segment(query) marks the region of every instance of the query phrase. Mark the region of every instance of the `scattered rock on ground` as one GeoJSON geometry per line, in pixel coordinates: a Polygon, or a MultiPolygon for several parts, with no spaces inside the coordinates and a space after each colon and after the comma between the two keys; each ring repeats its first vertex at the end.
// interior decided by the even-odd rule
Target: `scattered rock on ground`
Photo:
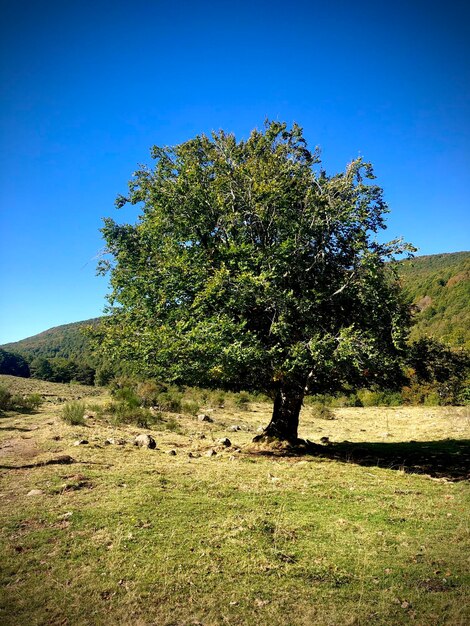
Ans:
{"type": "Polygon", "coordinates": [[[176,450],[172,449],[167,452],[169,456],[175,456],[177,454],[176,450]]]}
{"type": "Polygon", "coordinates": [[[81,439],[83,440],[78,440],[74,442],[74,446],[85,445],[89,443],[89,441],[85,439],[81,439]]]}
{"type": "Polygon", "coordinates": [[[151,436],[147,434],[141,434],[137,436],[136,436],[134,441],[134,445],[141,447],[146,447],[150,449],[155,449],[156,447],[156,443],[155,439],[151,436]]]}
{"type": "Polygon", "coordinates": [[[329,444],[330,442],[329,437],[323,436],[325,437],[321,437],[320,442],[323,444],[329,444]]]}
{"type": "Polygon", "coordinates": [[[212,423],[213,421],[213,420],[209,415],[205,414],[199,414],[197,417],[198,421],[203,422],[207,422],[212,423]]]}
{"type": "Polygon", "coordinates": [[[218,440],[218,444],[222,445],[226,447],[230,447],[231,445],[231,441],[226,437],[218,440]]]}
{"type": "Polygon", "coordinates": [[[191,458],[199,458],[201,456],[200,454],[196,452],[191,452],[191,450],[188,454],[188,457],[191,458]]]}
{"type": "Polygon", "coordinates": [[[230,432],[236,432],[242,430],[240,426],[238,425],[233,425],[228,428],[229,433],[230,432]]]}
{"type": "Polygon", "coordinates": [[[209,457],[213,457],[214,456],[217,454],[215,450],[213,449],[209,449],[205,454],[205,456],[209,457]]]}
{"type": "Polygon", "coordinates": [[[32,489],[25,495],[30,496],[37,496],[42,495],[45,493],[40,489],[32,489]]]}

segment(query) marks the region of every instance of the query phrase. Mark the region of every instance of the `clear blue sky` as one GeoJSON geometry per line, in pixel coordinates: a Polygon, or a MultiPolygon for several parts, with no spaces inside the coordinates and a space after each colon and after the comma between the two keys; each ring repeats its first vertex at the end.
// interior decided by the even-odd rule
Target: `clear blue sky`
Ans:
{"type": "Polygon", "coordinates": [[[470,115],[470,13],[469,2],[421,0],[386,2],[265,1],[195,2],[68,0],[3,0],[0,31],[1,71],[0,140],[1,144],[0,245],[0,343],[22,339],[53,326],[101,315],[108,282],[95,276],[97,258],[103,245],[99,231],[102,216],[133,222],[136,214],[132,209],[117,212],[112,205],[117,194],[126,192],[127,181],[138,163],[149,162],[149,147],[154,144],[177,144],[199,133],[221,128],[244,138],[267,118],[300,123],[311,146],[320,145],[326,170],[332,173],[360,154],[372,162],[391,209],[388,237],[402,235],[426,254],[469,249],[470,115]]]}

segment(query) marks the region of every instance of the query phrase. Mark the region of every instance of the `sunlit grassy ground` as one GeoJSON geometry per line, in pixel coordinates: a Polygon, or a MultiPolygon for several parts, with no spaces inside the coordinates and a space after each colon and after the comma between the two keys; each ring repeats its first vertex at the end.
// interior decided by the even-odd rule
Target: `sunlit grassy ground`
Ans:
{"type": "MultiPolygon", "coordinates": [[[[208,412],[215,422],[202,424],[192,417],[179,416],[179,430],[150,430],[157,442],[157,450],[140,449],[130,444],[139,427],[118,428],[90,418],[85,426],[67,426],[60,418],[61,403],[56,398],[85,397],[88,388],[48,385],[49,401],[35,415],[6,414],[0,418],[1,607],[0,624],[11,625],[232,625],[441,624],[469,624],[469,520],[468,451],[463,444],[470,439],[470,417],[466,408],[335,409],[335,420],[314,419],[307,407],[302,415],[300,435],[317,443],[326,435],[332,442],[321,456],[273,456],[249,443],[259,426],[268,423],[269,404],[253,404],[245,412],[230,406],[208,412]],[[65,453],[77,461],[70,465],[38,465],[65,453]],[[126,439],[127,445],[104,445],[108,437],[126,439]],[[233,444],[227,449],[217,441],[228,436],[233,444]],[[73,446],[78,439],[87,439],[89,444],[73,446]],[[43,493],[27,496],[33,488],[43,493]],[[236,424],[243,430],[228,432],[236,424]],[[211,448],[217,455],[204,456],[211,448]]],[[[89,397],[88,404],[103,402],[105,397],[89,397]]],[[[12,382],[1,376],[1,384],[12,382]]]]}

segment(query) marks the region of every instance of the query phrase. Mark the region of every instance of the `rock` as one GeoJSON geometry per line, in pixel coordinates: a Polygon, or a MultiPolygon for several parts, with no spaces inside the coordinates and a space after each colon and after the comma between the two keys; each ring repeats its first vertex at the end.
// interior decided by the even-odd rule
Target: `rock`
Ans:
{"type": "Polygon", "coordinates": [[[56,457],[44,462],[44,465],[53,465],[57,464],[62,465],[75,463],[76,462],[74,458],[68,455],[60,455],[56,457]]]}
{"type": "Polygon", "coordinates": [[[58,435],[56,435],[52,437],[52,440],[57,441],[61,440],[61,437],[58,435]]]}
{"type": "Polygon", "coordinates": [[[167,454],[171,456],[176,456],[177,453],[176,450],[172,449],[168,451],[167,454]]]}
{"type": "Polygon", "coordinates": [[[88,440],[84,439],[80,440],[78,440],[74,442],[74,446],[85,445],[89,443],[88,440]]]}
{"type": "Polygon", "coordinates": [[[119,445],[121,446],[126,445],[127,441],[126,440],[121,438],[117,440],[111,437],[105,440],[104,445],[119,445]]]}
{"type": "Polygon", "coordinates": [[[189,458],[199,458],[201,455],[200,454],[195,452],[193,453],[194,452],[189,452],[188,455],[189,458]]]}
{"type": "Polygon", "coordinates": [[[134,445],[141,447],[146,447],[150,449],[155,449],[156,447],[156,443],[155,439],[151,436],[147,434],[141,434],[137,436],[136,436],[134,441],[134,445]]]}
{"type": "Polygon", "coordinates": [[[236,432],[242,430],[240,426],[238,425],[233,425],[228,428],[229,433],[230,432],[236,432]]]}
{"type": "Polygon", "coordinates": [[[230,447],[231,445],[231,441],[226,437],[218,440],[218,444],[222,445],[226,447],[230,447]]]}
{"type": "Polygon", "coordinates": [[[197,417],[198,421],[203,422],[213,423],[213,419],[209,416],[206,414],[199,414],[197,417]]]}
{"type": "Polygon", "coordinates": [[[88,414],[84,414],[84,419],[94,419],[95,416],[93,414],[89,413],[88,414]]]}
{"type": "Polygon", "coordinates": [[[256,431],[256,432],[261,433],[265,432],[264,431],[264,427],[263,426],[259,426],[256,431]]]}
{"type": "Polygon", "coordinates": [[[37,496],[42,495],[45,493],[40,489],[32,489],[25,495],[30,496],[37,496]]]}
{"type": "Polygon", "coordinates": [[[205,456],[209,457],[213,457],[214,456],[217,454],[215,450],[213,449],[209,449],[205,454],[205,456]]]}
{"type": "Polygon", "coordinates": [[[323,436],[325,437],[321,437],[320,442],[323,444],[329,444],[330,442],[329,437],[323,436]]]}

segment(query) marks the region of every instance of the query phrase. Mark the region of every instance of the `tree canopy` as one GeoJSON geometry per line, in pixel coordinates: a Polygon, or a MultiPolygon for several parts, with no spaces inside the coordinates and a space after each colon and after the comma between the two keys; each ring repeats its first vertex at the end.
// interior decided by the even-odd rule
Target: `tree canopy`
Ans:
{"type": "Polygon", "coordinates": [[[202,135],[174,147],[152,147],[153,167],[142,166],[132,175],[128,195],[117,197],[118,208],[129,202],[143,209],[137,223],[121,225],[107,218],[102,230],[110,257],[100,263],[100,272],[110,274],[109,316],[98,331],[101,348],[113,359],[126,359],[141,374],[178,383],[265,390],[275,398],[273,418],[264,435],[293,440],[297,438],[298,418],[304,392],[331,392],[347,384],[392,385],[398,381],[409,322],[409,308],[403,301],[396,277],[388,261],[413,248],[399,240],[379,244],[376,235],[384,226],[385,205],[382,189],[375,184],[371,165],[359,158],[348,164],[344,172],[329,176],[321,166],[318,150],[309,151],[300,126],[271,122],[241,141],[222,131],[207,136],[202,135]]]}

